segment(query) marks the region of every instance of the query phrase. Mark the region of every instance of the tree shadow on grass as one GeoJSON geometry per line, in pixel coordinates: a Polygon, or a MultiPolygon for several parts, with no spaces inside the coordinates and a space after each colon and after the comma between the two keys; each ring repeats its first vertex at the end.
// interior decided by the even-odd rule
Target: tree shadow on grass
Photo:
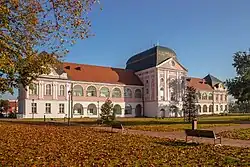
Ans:
{"type": "Polygon", "coordinates": [[[201,144],[197,143],[193,143],[195,142],[189,143],[184,142],[186,141],[170,141],[168,142],[156,142],[154,143],[166,146],[198,146],[201,144]]]}

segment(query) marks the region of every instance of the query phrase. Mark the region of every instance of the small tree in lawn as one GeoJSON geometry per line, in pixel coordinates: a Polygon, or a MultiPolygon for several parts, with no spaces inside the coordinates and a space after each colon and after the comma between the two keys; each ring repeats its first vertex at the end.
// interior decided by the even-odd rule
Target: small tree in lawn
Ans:
{"type": "Polygon", "coordinates": [[[107,99],[104,104],[103,104],[101,108],[101,112],[100,117],[101,115],[101,121],[102,119],[103,123],[107,123],[107,124],[112,122],[112,120],[113,122],[115,118],[115,114],[113,112],[113,104],[111,100],[107,99]]]}
{"type": "Polygon", "coordinates": [[[189,85],[186,89],[185,95],[183,101],[183,108],[185,121],[187,117],[188,119],[188,120],[190,123],[193,117],[193,120],[196,116],[197,110],[196,104],[195,104],[197,100],[196,93],[196,89],[192,87],[189,87],[189,85]]]}

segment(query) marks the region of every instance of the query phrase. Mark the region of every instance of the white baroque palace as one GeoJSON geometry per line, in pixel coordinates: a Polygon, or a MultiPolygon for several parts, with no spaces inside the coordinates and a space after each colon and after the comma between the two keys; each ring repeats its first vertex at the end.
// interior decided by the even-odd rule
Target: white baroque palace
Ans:
{"type": "Polygon", "coordinates": [[[222,82],[210,74],[204,78],[195,78],[187,77],[187,70],[178,60],[175,52],[171,49],[160,46],[156,46],[133,56],[127,61],[125,70],[116,68],[63,62],[61,69],[53,69],[49,75],[42,75],[31,85],[25,89],[21,86],[19,90],[18,102],[19,114],[22,114],[24,118],[57,118],[72,117],[76,118],[83,117],[98,117],[101,111],[101,107],[108,97],[113,102],[116,115],[122,117],[130,117],[141,116],[154,117],[158,116],[173,117],[178,117],[183,116],[182,107],[182,99],[186,85],[192,86],[197,90],[199,114],[209,114],[227,112],[227,92],[222,82]]]}

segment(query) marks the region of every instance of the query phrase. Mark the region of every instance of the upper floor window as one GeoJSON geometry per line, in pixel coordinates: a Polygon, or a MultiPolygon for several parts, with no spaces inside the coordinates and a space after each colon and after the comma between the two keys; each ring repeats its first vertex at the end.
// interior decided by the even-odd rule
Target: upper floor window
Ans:
{"type": "Polygon", "coordinates": [[[219,99],[219,95],[216,95],[216,101],[220,100],[219,99]]]}
{"type": "Polygon", "coordinates": [[[164,100],[164,88],[160,88],[160,99],[163,100],[164,100]]]}
{"type": "Polygon", "coordinates": [[[117,98],[121,98],[121,90],[118,88],[114,88],[112,92],[112,97],[117,98]]]}
{"type": "Polygon", "coordinates": [[[109,97],[110,95],[109,89],[106,87],[102,87],[100,90],[100,97],[109,97]]]}
{"type": "Polygon", "coordinates": [[[149,94],[149,89],[147,88],[146,90],[146,94],[149,94]]]}
{"type": "Polygon", "coordinates": [[[198,99],[201,99],[201,93],[199,92],[197,93],[198,99]]]}
{"type": "Polygon", "coordinates": [[[176,94],[173,88],[171,88],[170,91],[170,97],[171,101],[176,101],[177,100],[176,95],[176,94]]]}
{"type": "Polygon", "coordinates": [[[32,95],[37,95],[37,87],[38,89],[37,84],[34,84],[34,83],[30,85],[29,90],[29,94],[32,95]]]}
{"type": "Polygon", "coordinates": [[[124,97],[131,98],[132,98],[132,90],[128,88],[126,88],[124,92],[124,97]]]}
{"type": "Polygon", "coordinates": [[[146,80],[146,84],[150,83],[148,82],[150,81],[146,80]]]}
{"type": "Polygon", "coordinates": [[[135,92],[135,98],[142,98],[142,93],[140,89],[136,89],[135,92]]]}
{"type": "Polygon", "coordinates": [[[209,100],[213,100],[213,94],[211,93],[209,93],[209,100]]]}
{"type": "Polygon", "coordinates": [[[207,100],[207,95],[208,94],[204,93],[202,95],[202,100],[207,100]]]}
{"type": "Polygon", "coordinates": [[[160,78],[162,79],[159,81],[164,82],[164,78],[160,78]]]}
{"type": "Polygon", "coordinates": [[[220,100],[223,101],[223,95],[220,95],[220,100]]]}
{"type": "Polygon", "coordinates": [[[225,95],[225,101],[227,101],[227,95],[225,95]]]}
{"type": "Polygon", "coordinates": [[[59,96],[64,96],[65,94],[65,86],[64,85],[60,85],[59,90],[59,96]]]}
{"type": "Polygon", "coordinates": [[[75,87],[74,85],[73,91],[73,95],[76,96],[83,96],[83,90],[82,86],[78,85],[76,85],[75,87]]]}
{"type": "Polygon", "coordinates": [[[90,97],[97,96],[97,92],[95,87],[93,86],[89,86],[87,89],[87,96],[90,97]]]}
{"type": "Polygon", "coordinates": [[[46,84],[46,90],[45,95],[52,95],[52,88],[51,84],[46,84]]]}

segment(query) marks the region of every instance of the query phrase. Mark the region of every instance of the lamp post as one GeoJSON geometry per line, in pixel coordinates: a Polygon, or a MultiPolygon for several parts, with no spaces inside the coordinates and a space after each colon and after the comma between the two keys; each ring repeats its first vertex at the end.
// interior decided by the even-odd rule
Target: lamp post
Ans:
{"type": "Polygon", "coordinates": [[[68,94],[69,99],[68,102],[68,127],[70,124],[70,112],[71,108],[70,105],[71,91],[69,89],[68,94]]]}
{"type": "Polygon", "coordinates": [[[32,119],[34,119],[34,111],[35,113],[34,108],[34,99],[32,99],[32,119]]]}

